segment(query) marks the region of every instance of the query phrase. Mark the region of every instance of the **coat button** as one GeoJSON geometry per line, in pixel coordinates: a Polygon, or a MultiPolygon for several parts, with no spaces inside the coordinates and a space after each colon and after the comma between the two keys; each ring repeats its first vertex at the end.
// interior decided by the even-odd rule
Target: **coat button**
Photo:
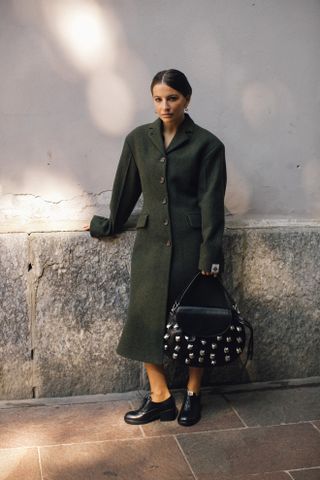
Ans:
{"type": "Polygon", "coordinates": [[[162,175],[160,178],[160,182],[162,185],[165,181],[165,179],[162,175]]]}
{"type": "Polygon", "coordinates": [[[161,163],[164,163],[166,161],[166,157],[161,157],[160,160],[161,163]]]}
{"type": "Polygon", "coordinates": [[[163,198],[162,203],[163,205],[167,204],[167,198],[163,198]]]}
{"type": "Polygon", "coordinates": [[[168,220],[169,219],[165,219],[163,223],[166,227],[169,223],[168,220]]]}
{"type": "Polygon", "coordinates": [[[168,247],[172,246],[171,245],[171,241],[169,240],[167,240],[166,245],[168,247]]]}

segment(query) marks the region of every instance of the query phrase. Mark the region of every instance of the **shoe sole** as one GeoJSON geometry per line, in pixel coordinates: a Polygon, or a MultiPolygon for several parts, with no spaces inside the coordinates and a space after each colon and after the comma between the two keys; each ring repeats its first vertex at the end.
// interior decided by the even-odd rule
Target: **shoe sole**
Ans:
{"type": "Polygon", "coordinates": [[[176,409],[175,413],[170,410],[164,411],[159,414],[156,416],[149,419],[143,420],[128,419],[124,418],[124,420],[127,424],[134,425],[141,425],[153,422],[153,421],[160,420],[161,422],[165,422],[174,421],[176,418],[178,414],[178,410],[176,409]]]}
{"type": "Polygon", "coordinates": [[[186,422],[186,423],[179,421],[179,418],[178,420],[178,424],[182,426],[186,426],[186,427],[195,425],[197,423],[201,420],[201,417],[199,417],[199,418],[193,421],[186,422]]]}

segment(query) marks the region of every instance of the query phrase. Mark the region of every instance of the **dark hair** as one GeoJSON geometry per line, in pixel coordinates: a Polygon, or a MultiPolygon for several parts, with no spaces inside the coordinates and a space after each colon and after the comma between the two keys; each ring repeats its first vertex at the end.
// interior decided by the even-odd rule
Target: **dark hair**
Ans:
{"type": "Polygon", "coordinates": [[[152,81],[151,86],[151,93],[153,93],[154,86],[160,83],[163,83],[176,90],[180,92],[183,96],[188,97],[192,95],[192,89],[185,75],[181,72],[177,70],[173,69],[168,69],[159,72],[155,75],[152,81]]]}

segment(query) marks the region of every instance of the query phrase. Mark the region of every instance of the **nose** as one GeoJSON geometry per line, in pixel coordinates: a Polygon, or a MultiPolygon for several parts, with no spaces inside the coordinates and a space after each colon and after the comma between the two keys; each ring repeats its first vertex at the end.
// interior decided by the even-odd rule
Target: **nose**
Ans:
{"type": "Polygon", "coordinates": [[[163,111],[169,111],[169,105],[167,100],[165,98],[162,103],[162,107],[163,111]]]}

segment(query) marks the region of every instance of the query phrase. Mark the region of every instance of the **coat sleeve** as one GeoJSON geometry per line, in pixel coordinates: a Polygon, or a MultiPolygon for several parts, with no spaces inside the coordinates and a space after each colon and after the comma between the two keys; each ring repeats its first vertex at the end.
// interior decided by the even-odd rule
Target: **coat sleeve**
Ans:
{"type": "Polygon", "coordinates": [[[223,269],[223,261],[222,240],[225,222],[224,207],[224,200],[227,178],[225,158],[225,149],[223,143],[220,142],[216,148],[207,154],[203,160],[200,168],[199,187],[199,205],[201,210],[202,222],[202,242],[200,247],[199,266],[199,270],[211,271],[212,264],[219,264],[221,272],[223,269]]]}
{"type": "Polygon", "coordinates": [[[123,148],[113,184],[110,206],[110,217],[108,218],[96,215],[91,219],[90,226],[90,233],[92,237],[97,237],[110,236],[119,232],[129,217],[141,193],[141,185],[139,173],[133,155],[126,139],[123,148]]]}

